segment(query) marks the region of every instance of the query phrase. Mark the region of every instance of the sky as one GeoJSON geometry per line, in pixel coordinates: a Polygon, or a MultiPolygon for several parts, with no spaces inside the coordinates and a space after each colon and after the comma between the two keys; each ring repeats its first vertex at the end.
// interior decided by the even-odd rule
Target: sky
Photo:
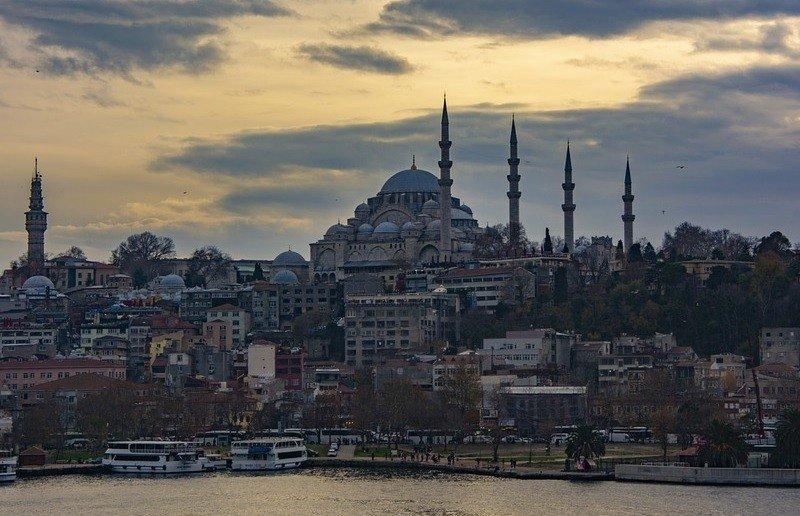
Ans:
{"type": "Polygon", "coordinates": [[[562,235],[563,164],[566,141],[570,139],[574,170],[576,235],[622,235],[622,192],[626,153],[630,154],[634,194],[635,236],[660,243],[665,232],[683,221],[760,236],[777,229],[800,241],[800,176],[800,3],[795,0],[559,0],[273,0],[0,0],[0,264],[25,252],[24,215],[34,158],[38,155],[50,219],[45,243],[50,254],[80,245],[90,258],[104,260],[126,235],[147,230],[174,238],[179,256],[203,245],[216,245],[236,258],[270,258],[290,247],[308,257],[308,244],[320,238],[329,226],[350,217],[356,204],[375,194],[393,173],[409,167],[413,153],[419,166],[436,174],[441,100],[446,91],[451,123],[453,194],[471,207],[481,224],[507,222],[507,155],[511,115],[516,115],[521,161],[521,220],[532,240],[541,240],[545,226],[562,235]]]}

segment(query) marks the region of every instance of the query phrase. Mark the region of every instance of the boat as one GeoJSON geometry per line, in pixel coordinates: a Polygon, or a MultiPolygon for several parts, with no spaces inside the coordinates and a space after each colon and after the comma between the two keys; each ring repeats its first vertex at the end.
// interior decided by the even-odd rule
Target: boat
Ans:
{"type": "Polygon", "coordinates": [[[223,470],[227,469],[228,461],[219,454],[205,454],[200,457],[201,464],[204,471],[216,471],[223,470]]]}
{"type": "Polygon", "coordinates": [[[17,462],[18,458],[11,451],[5,450],[0,450],[0,482],[13,482],[17,477],[17,462]]]}
{"type": "Polygon", "coordinates": [[[177,441],[121,441],[110,442],[102,460],[102,465],[114,473],[143,474],[173,474],[201,472],[210,469],[203,466],[207,463],[194,443],[177,441]]]}
{"type": "Polygon", "coordinates": [[[307,450],[302,440],[295,437],[269,437],[249,440],[234,441],[231,446],[231,460],[230,469],[236,471],[253,471],[278,470],[299,467],[307,458],[307,450]]]}

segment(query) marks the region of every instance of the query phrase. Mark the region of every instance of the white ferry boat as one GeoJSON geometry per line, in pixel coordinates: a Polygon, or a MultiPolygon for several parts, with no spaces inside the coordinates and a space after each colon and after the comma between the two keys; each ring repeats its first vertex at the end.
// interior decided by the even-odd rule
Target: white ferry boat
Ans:
{"type": "Polygon", "coordinates": [[[13,482],[17,477],[17,457],[10,451],[4,450],[0,450],[0,483],[5,482],[13,482]]]}
{"type": "Polygon", "coordinates": [[[231,444],[231,470],[239,471],[277,470],[298,467],[307,459],[306,447],[301,439],[294,437],[270,437],[250,440],[236,441],[231,444]]]}
{"type": "Polygon", "coordinates": [[[193,473],[208,470],[207,460],[193,443],[173,441],[122,441],[118,442],[110,442],[101,463],[113,472],[135,474],[162,474],[193,473]]]}

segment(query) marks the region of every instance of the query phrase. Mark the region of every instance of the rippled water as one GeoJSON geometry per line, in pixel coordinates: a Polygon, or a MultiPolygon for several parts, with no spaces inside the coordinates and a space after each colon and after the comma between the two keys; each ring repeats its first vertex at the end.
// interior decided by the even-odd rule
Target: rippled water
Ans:
{"type": "Polygon", "coordinates": [[[603,482],[594,483],[547,480],[521,480],[435,473],[425,474],[347,470],[312,470],[276,474],[250,475],[223,473],[173,478],[134,478],[111,476],[70,476],[18,481],[12,485],[0,486],[0,514],[203,514],[216,513],[241,514],[437,514],[460,515],[485,514],[561,514],[565,513],[634,514],[688,513],[697,514],[797,514],[800,509],[800,489],[704,487],[603,482]]]}

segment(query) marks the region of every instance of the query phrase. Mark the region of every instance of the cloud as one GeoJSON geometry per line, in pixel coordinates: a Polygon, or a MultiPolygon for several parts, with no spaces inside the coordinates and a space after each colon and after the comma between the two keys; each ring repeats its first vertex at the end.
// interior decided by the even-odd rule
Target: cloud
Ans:
{"type": "Polygon", "coordinates": [[[405,74],[413,71],[413,66],[404,58],[382,50],[364,46],[347,46],[324,44],[303,44],[298,49],[299,54],[306,59],[340,68],[365,72],[395,75],[405,74]]]}
{"type": "MultiPolygon", "coordinates": [[[[636,194],[637,232],[658,240],[663,231],[685,219],[761,234],[774,227],[800,232],[800,226],[792,227],[799,214],[792,195],[800,186],[800,177],[792,173],[800,157],[800,65],[753,68],[713,75],[694,74],[645,87],[636,101],[610,108],[537,111],[528,106],[511,105],[516,112],[522,158],[523,218],[532,235],[538,235],[540,226],[559,227],[564,141],[572,139],[580,233],[605,233],[617,229],[625,153],[631,153],[636,194]],[[676,165],[686,165],[682,173],[676,165]]],[[[360,198],[373,195],[393,171],[406,167],[410,153],[415,152],[419,166],[437,173],[439,112],[433,109],[423,114],[389,122],[304,127],[290,130],[256,130],[233,134],[218,140],[187,140],[180,148],[153,161],[152,170],[197,174],[244,183],[215,203],[222,211],[234,213],[278,212],[309,221],[319,235],[329,223],[332,214],[345,219],[360,198]]],[[[454,185],[454,194],[473,207],[480,222],[505,220],[506,160],[510,112],[508,106],[484,104],[459,106],[453,102],[450,111],[454,185]]]]}
{"type": "Polygon", "coordinates": [[[746,34],[739,30],[718,31],[708,34],[695,44],[697,51],[751,51],[777,55],[794,59],[800,56],[800,49],[791,42],[797,38],[797,33],[792,25],[778,21],[779,22],[766,23],[759,26],[755,34],[746,34]]]}
{"type": "Polygon", "coordinates": [[[574,35],[597,38],[603,38],[632,32],[651,22],[707,19],[720,20],[732,18],[800,14],[800,4],[794,0],[764,0],[753,2],[734,0],[608,0],[598,1],[576,0],[472,0],[455,3],[449,0],[394,0],[384,6],[378,20],[361,27],[364,31],[372,33],[388,32],[418,38],[473,34],[530,39],[538,39],[558,35],[574,35]]]}
{"type": "Polygon", "coordinates": [[[40,55],[42,69],[53,74],[64,75],[108,72],[128,76],[136,69],[149,70],[163,68],[173,68],[190,73],[200,73],[212,68],[224,59],[224,53],[218,38],[224,31],[223,22],[234,17],[246,15],[268,17],[286,15],[290,12],[269,0],[39,0],[4,0],[0,5],[0,17],[7,23],[30,30],[34,35],[30,43],[40,55]]]}

